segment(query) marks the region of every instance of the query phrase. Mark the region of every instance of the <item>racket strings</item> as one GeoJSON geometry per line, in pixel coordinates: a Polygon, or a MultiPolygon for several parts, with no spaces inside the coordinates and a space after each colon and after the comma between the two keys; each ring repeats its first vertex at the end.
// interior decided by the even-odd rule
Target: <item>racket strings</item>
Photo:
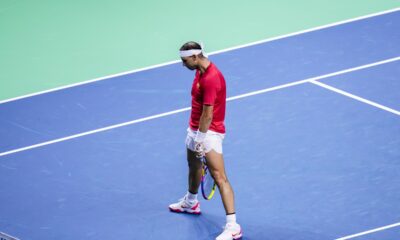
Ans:
{"type": "Polygon", "coordinates": [[[215,191],[215,184],[214,180],[207,167],[205,166],[203,170],[202,183],[202,187],[203,197],[207,199],[210,199],[213,195],[215,191]]]}
{"type": "Polygon", "coordinates": [[[214,184],[214,180],[211,175],[210,172],[207,171],[205,175],[205,185],[207,189],[211,191],[212,188],[214,184]]]}

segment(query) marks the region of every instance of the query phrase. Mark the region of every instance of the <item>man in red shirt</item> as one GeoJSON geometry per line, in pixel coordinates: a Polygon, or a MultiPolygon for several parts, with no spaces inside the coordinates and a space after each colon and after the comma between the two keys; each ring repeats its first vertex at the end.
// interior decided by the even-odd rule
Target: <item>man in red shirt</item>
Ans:
{"type": "Polygon", "coordinates": [[[220,240],[226,240],[239,239],[243,236],[240,225],[236,223],[236,217],[234,205],[234,193],[225,173],[222,149],[222,144],[225,134],[225,128],[224,121],[225,117],[226,95],[226,86],[224,77],[217,67],[205,57],[201,45],[195,42],[186,42],[180,49],[180,56],[184,66],[191,70],[196,70],[195,78],[193,82],[191,93],[192,97],[192,106],[187,138],[186,137],[187,157],[189,168],[189,182],[188,191],[184,198],[178,202],[170,205],[169,209],[174,212],[183,212],[193,214],[200,214],[200,204],[196,197],[201,180],[201,174],[202,164],[198,156],[205,156],[207,160],[207,165],[211,172],[218,187],[226,213],[226,218],[227,222],[224,231],[215,239],[220,240]]]}

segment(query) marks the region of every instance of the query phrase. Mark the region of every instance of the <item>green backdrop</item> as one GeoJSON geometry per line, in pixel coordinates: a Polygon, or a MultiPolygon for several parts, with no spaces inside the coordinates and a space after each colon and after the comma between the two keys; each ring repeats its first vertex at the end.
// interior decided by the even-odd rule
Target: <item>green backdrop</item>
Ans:
{"type": "Polygon", "coordinates": [[[53,88],[178,59],[177,50],[182,43],[189,40],[200,40],[205,43],[207,52],[213,51],[306,29],[369,14],[399,7],[399,0],[284,0],[250,0],[246,1],[208,0],[199,1],[125,0],[107,0],[31,1],[1,0],[0,5],[0,101],[53,88]]]}

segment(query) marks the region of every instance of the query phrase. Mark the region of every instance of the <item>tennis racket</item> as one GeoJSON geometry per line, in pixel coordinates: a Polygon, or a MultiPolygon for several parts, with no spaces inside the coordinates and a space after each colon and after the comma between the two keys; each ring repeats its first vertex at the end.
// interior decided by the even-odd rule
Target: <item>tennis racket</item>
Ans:
{"type": "Polygon", "coordinates": [[[209,200],[213,197],[214,193],[215,193],[216,185],[212,176],[207,166],[206,159],[205,157],[201,157],[202,165],[202,171],[201,184],[201,188],[202,194],[204,199],[209,200]]]}

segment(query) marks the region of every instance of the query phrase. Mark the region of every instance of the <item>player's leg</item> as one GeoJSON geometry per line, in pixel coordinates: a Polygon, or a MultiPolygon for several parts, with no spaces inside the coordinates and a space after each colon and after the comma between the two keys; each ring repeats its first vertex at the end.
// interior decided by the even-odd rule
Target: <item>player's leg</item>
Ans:
{"type": "MultiPolygon", "coordinates": [[[[221,196],[222,201],[226,212],[226,225],[224,231],[215,239],[220,240],[224,240],[241,239],[242,235],[242,230],[240,226],[236,221],[236,216],[234,202],[234,193],[231,185],[227,177],[225,169],[223,156],[222,151],[219,153],[214,150],[211,150],[206,154],[207,164],[214,179],[219,189],[221,196]]],[[[220,149],[217,146],[216,149],[220,149]]]]}
{"type": "Polygon", "coordinates": [[[226,175],[224,163],[223,155],[213,150],[209,151],[211,152],[206,153],[207,165],[208,166],[216,184],[218,186],[226,214],[230,214],[235,213],[234,200],[234,193],[230,183],[226,175]]]}
{"type": "Polygon", "coordinates": [[[201,182],[202,166],[202,162],[196,157],[196,153],[193,151],[189,149],[187,149],[187,158],[189,170],[188,179],[188,191],[193,194],[197,194],[201,182]]]}
{"type": "Polygon", "coordinates": [[[197,198],[198,189],[201,182],[201,176],[202,164],[200,160],[196,156],[195,152],[193,151],[194,147],[194,140],[192,135],[189,131],[186,141],[187,153],[187,160],[189,169],[188,176],[188,191],[185,196],[176,203],[170,205],[169,209],[174,212],[196,214],[200,214],[201,212],[200,208],[200,204],[197,198]]]}

